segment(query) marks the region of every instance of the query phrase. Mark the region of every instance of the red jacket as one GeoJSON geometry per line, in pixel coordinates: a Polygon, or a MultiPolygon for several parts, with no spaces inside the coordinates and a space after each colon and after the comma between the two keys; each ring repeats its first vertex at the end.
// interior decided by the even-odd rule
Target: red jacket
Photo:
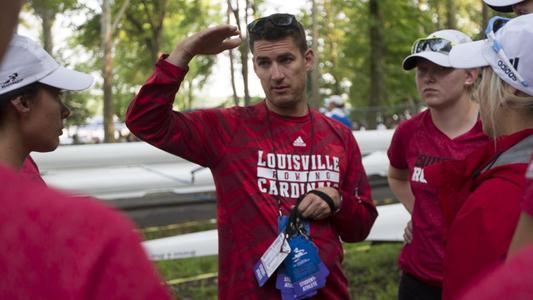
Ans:
{"type": "Polygon", "coordinates": [[[492,142],[484,149],[474,152],[464,161],[447,162],[428,169],[427,180],[439,189],[439,196],[448,226],[444,266],[443,299],[456,299],[463,289],[471,284],[473,280],[505,259],[520,213],[520,200],[524,191],[524,175],[531,153],[533,142],[533,130],[529,129],[498,138],[496,148],[492,142]]]}

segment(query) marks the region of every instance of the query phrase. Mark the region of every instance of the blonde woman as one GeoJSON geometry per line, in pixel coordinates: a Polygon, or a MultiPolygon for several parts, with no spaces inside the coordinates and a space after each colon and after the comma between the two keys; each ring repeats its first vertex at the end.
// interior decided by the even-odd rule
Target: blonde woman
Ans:
{"type": "Polygon", "coordinates": [[[478,74],[477,69],[464,70],[452,68],[449,61],[449,53],[454,45],[471,42],[470,36],[456,30],[440,30],[414,42],[411,53],[403,62],[403,68],[407,70],[416,69],[416,84],[421,98],[429,108],[401,124],[395,131],[388,153],[390,163],[388,179],[392,191],[411,214],[411,221],[407,227],[405,237],[406,243],[398,260],[402,273],[398,293],[398,300],[423,299],[440,299],[443,273],[443,259],[445,243],[445,227],[444,217],[437,196],[437,190],[428,185],[424,175],[425,168],[440,161],[464,159],[469,153],[486,145],[488,138],[483,132],[479,116],[479,105],[472,100],[472,90],[478,74]]]}
{"type": "Polygon", "coordinates": [[[533,148],[533,44],[533,15],[529,14],[511,20],[498,17],[491,18],[486,30],[487,40],[454,46],[450,55],[450,60],[453,66],[459,68],[482,67],[482,80],[479,87],[480,113],[483,124],[483,130],[494,139],[486,148],[469,156],[464,162],[443,164],[429,171],[428,180],[440,190],[441,200],[450,224],[448,233],[444,264],[443,299],[456,299],[475,279],[505,260],[511,239],[520,214],[520,201],[524,192],[525,181],[524,176],[533,148]]]}

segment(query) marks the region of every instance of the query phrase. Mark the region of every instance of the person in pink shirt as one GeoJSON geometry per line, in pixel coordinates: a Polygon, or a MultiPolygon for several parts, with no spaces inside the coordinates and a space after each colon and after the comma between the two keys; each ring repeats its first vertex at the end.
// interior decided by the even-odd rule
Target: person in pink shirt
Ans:
{"type": "Polygon", "coordinates": [[[416,68],[416,83],[421,97],[428,109],[401,123],[394,133],[388,152],[390,163],[388,179],[392,191],[411,214],[411,221],[406,229],[406,242],[399,259],[402,275],[398,293],[399,299],[440,299],[443,271],[445,225],[436,190],[428,185],[424,173],[425,168],[440,161],[462,159],[470,152],[485,145],[489,139],[483,133],[478,117],[478,104],[472,100],[472,91],[477,75],[477,69],[461,70],[450,67],[448,55],[454,45],[472,41],[465,33],[454,30],[441,30],[414,42],[411,53],[403,62],[403,69],[408,70],[416,68]]]}
{"type": "Polygon", "coordinates": [[[103,299],[169,300],[170,295],[140,244],[141,240],[131,222],[117,211],[94,200],[78,198],[47,188],[44,184],[18,173],[30,151],[52,151],[57,147],[65,118],[70,112],[62,103],[60,95],[63,90],[84,90],[94,82],[90,75],[63,68],[36,43],[25,37],[14,34],[0,67],[0,205],[0,299],[103,299]]]}

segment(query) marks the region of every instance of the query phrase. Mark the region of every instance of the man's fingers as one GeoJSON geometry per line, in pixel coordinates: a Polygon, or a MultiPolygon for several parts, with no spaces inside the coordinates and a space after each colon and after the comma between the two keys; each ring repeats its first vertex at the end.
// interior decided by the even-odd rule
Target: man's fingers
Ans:
{"type": "Polygon", "coordinates": [[[317,196],[313,194],[308,194],[302,201],[299,205],[298,208],[299,211],[304,218],[315,219],[322,219],[326,217],[331,213],[329,207],[326,202],[321,199],[317,196]]]}
{"type": "Polygon", "coordinates": [[[240,33],[237,27],[232,25],[226,25],[220,25],[213,27],[208,28],[208,29],[203,32],[203,37],[206,39],[216,39],[223,40],[236,36],[238,36],[240,33]]]}
{"type": "Polygon", "coordinates": [[[232,49],[237,47],[240,45],[242,41],[240,37],[235,37],[237,38],[229,38],[225,40],[222,42],[223,46],[226,50],[228,49],[232,49]]]}

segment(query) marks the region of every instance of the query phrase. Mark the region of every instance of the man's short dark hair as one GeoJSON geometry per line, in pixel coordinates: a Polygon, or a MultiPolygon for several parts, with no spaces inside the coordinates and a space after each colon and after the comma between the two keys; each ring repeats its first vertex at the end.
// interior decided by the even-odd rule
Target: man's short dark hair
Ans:
{"type": "Polygon", "coordinates": [[[290,36],[303,55],[308,48],[305,31],[300,22],[298,22],[294,16],[287,14],[274,14],[267,17],[261,18],[254,21],[248,25],[248,36],[250,49],[253,54],[254,47],[254,43],[259,40],[276,41],[283,39],[290,36]],[[275,24],[269,19],[278,15],[290,16],[294,18],[293,22],[289,25],[280,26],[275,24]],[[250,30],[251,25],[259,21],[263,21],[259,30],[250,30]]]}

